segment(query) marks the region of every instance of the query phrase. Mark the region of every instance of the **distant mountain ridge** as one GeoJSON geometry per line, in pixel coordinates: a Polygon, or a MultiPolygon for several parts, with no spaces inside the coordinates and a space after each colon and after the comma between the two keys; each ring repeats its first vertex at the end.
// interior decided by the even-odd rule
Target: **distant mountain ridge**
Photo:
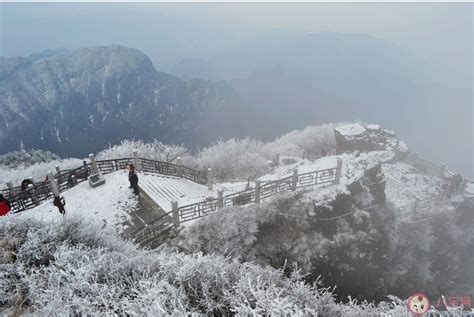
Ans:
{"type": "Polygon", "coordinates": [[[270,37],[266,36],[258,38],[232,51],[226,51],[207,59],[197,58],[183,60],[172,68],[170,72],[182,78],[204,78],[212,80],[227,80],[246,103],[253,105],[257,113],[254,116],[256,120],[248,133],[262,138],[269,139],[286,132],[312,124],[359,119],[366,121],[376,121],[398,131],[406,131],[407,113],[414,118],[424,116],[430,104],[427,99],[430,95],[431,80],[435,78],[424,62],[398,46],[384,40],[365,34],[330,32],[324,32],[305,34],[290,34],[275,32],[270,37]],[[257,45],[267,37],[266,45],[257,45]]]}
{"type": "Polygon", "coordinates": [[[238,95],[229,85],[201,80],[184,81],[176,77],[156,71],[150,60],[142,51],[115,45],[80,49],[70,52],[63,52],[33,61],[25,58],[0,58],[0,153],[17,150],[22,141],[26,148],[36,148],[48,150],[63,155],[83,155],[125,138],[158,139],[168,142],[191,145],[207,143],[214,137],[233,133],[232,126],[240,123],[231,111],[241,105],[238,95]]]}

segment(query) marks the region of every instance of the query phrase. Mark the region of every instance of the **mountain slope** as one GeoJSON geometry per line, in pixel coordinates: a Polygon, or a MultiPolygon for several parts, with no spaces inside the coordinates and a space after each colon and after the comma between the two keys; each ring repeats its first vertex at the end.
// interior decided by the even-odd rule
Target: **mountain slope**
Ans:
{"type": "Polygon", "coordinates": [[[125,138],[158,139],[176,143],[199,144],[208,142],[215,134],[214,121],[219,120],[225,128],[231,122],[239,124],[227,109],[235,109],[240,103],[237,93],[225,84],[199,80],[183,81],[178,78],[155,70],[149,58],[139,50],[117,46],[107,46],[81,49],[32,62],[23,58],[0,59],[0,153],[17,149],[22,140],[25,146],[50,150],[62,155],[83,155],[125,138]]]}

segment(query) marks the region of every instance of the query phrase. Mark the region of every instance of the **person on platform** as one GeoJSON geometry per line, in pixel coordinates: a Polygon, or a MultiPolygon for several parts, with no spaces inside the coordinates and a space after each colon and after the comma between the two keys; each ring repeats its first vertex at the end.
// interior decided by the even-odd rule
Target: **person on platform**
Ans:
{"type": "Polygon", "coordinates": [[[133,164],[130,164],[129,167],[129,173],[128,178],[129,176],[130,187],[128,188],[132,188],[135,194],[139,196],[140,192],[138,185],[138,176],[135,171],[135,168],[133,164]]]}
{"type": "Polygon", "coordinates": [[[59,212],[63,215],[65,215],[65,201],[64,197],[57,196],[54,198],[53,205],[58,208],[59,212]]]}

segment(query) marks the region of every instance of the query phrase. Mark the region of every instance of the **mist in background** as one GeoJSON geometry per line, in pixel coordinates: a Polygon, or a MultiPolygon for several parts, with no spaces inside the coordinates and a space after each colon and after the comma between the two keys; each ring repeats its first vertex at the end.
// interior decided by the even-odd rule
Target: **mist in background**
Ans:
{"type": "Polygon", "coordinates": [[[423,157],[437,163],[447,163],[449,168],[463,173],[470,178],[474,177],[472,49],[473,35],[473,4],[421,3],[299,3],[243,3],[239,4],[199,3],[102,4],[84,3],[49,4],[1,4],[0,50],[3,57],[26,56],[46,50],[61,48],[69,50],[89,46],[119,44],[140,49],[150,57],[158,71],[168,72],[185,79],[198,78],[228,82],[238,91],[242,99],[257,112],[255,124],[247,132],[252,136],[269,139],[287,131],[329,121],[360,120],[380,123],[385,128],[392,129],[423,157]]]}

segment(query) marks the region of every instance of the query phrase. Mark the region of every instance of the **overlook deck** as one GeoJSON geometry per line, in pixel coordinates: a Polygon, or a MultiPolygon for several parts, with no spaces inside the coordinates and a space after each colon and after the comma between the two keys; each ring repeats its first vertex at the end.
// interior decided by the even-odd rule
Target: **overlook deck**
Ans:
{"type": "Polygon", "coordinates": [[[185,205],[194,203],[205,200],[207,198],[217,196],[217,192],[208,189],[208,187],[183,178],[162,175],[151,173],[139,173],[139,186],[146,195],[151,199],[162,209],[167,212],[171,210],[171,204],[174,200],[180,205],[185,205]]]}

